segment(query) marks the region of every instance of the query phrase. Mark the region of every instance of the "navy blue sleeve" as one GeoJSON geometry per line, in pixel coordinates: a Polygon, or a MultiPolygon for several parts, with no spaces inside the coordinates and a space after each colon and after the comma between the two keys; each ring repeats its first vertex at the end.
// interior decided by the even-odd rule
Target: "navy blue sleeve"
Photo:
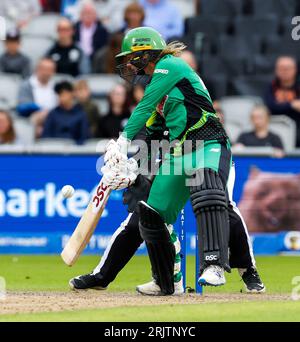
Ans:
{"type": "Polygon", "coordinates": [[[54,110],[50,112],[49,113],[47,117],[45,122],[43,131],[42,135],[42,139],[43,138],[55,137],[55,110],[54,110]]]}
{"type": "Polygon", "coordinates": [[[288,114],[292,112],[294,112],[289,102],[279,103],[276,100],[273,91],[272,86],[269,86],[269,87],[266,92],[265,97],[265,103],[271,112],[271,113],[275,115],[278,114],[288,114]]]}
{"type": "Polygon", "coordinates": [[[86,117],[85,111],[84,113],[82,110],[82,119],[80,123],[80,127],[79,136],[77,140],[77,143],[80,144],[84,143],[85,140],[89,139],[91,135],[90,133],[90,129],[88,121],[86,117]]]}

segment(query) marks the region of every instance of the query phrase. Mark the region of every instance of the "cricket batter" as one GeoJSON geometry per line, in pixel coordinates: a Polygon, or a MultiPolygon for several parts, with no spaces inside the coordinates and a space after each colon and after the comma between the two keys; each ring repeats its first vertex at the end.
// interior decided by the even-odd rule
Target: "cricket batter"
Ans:
{"type": "MultiPolygon", "coordinates": [[[[139,224],[139,232],[147,247],[156,286],[160,295],[170,295],[175,293],[174,267],[178,253],[175,247],[172,225],[190,197],[196,219],[199,239],[200,268],[198,281],[200,285],[220,286],[225,283],[224,271],[230,272],[229,253],[229,201],[227,191],[227,185],[231,163],[230,143],[224,129],[216,115],[208,92],[200,77],[182,60],[177,57],[185,47],[182,43],[166,44],[159,33],[150,28],[143,27],[129,31],[123,40],[122,51],[117,57],[126,59],[118,68],[121,76],[126,79],[133,78],[142,73],[153,76],[143,98],[132,114],[124,131],[116,142],[109,145],[105,156],[106,164],[104,179],[105,183],[116,189],[128,187],[124,177],[118,179],[127,160],[126,152],[129,143],[145,124],[149,131],[168,128],[170,142],[177,141],[175,147],[166,155],[154,180],[147,200],[138,202],[139,224]],[[190,141],[188,150],[184,147],[190,141]],[[202,145],[197,143],[203,141],[202,145]]],[[[77,289],[76,280],[81,277],[71,280],[71,285],[77,289]]],[[[141,285],[140,292],[150,294],[143,290],[141,285]]]]}

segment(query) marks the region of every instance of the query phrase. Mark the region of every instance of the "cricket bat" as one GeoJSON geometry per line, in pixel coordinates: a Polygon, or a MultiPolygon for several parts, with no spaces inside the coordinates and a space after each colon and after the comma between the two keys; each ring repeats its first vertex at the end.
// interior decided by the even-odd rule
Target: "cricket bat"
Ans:
{"type": "Polygon", "coordinates": [[[74,265],[77,260],[88,243],[95,230],[98,223],[104,210],[109,197],[111,192],[111,188],[104,184],[102,180],[101,180],[88,206],[80,220],[75,230],[62,251],[61,256],[64,262],[69,266],[74,265]]]}

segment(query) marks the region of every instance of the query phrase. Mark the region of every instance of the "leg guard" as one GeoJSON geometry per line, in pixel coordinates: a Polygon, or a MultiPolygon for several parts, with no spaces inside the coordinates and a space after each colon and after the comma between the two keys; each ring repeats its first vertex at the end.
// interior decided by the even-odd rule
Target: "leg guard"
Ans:
{"type": "Polygon", "coordinates": [[[152,272],[155,274],[157,283],[161,287],[162,294],[169,295],[174,293],[174,276],[175,250],[174,245],[171,240],[170,234],[160,214],[157,212],[144,202],[139,202],[140,216],[140,220],[139,227],[141,236],[145,241],[147,248],[152,268],[152,272]]]}
{"type": "Polygon", "coordinates": [[[230,270],[228,255],[229,231],[228,200],[220,177],[217,173],[210,169],[205,169],[200,171],[203,172],[203,182],[199,185],[191,187],[191,200],[193,209],[197,220],[200,267],[200,275],[204,269],[210,265],[219,265],[229,272],[230,270]]]}

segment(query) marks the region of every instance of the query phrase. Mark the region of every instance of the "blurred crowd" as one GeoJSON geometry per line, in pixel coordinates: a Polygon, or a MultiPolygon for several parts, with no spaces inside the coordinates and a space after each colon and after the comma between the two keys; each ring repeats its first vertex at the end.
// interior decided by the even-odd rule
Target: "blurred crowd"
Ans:
{"type": "MultiPolygon", "coordinates": [[[[26,118],[34,128],[35,138],[59,138],[72,139],[79,145],[90,139],[117,137],[126,123],[134,108],[143,96],[146,84],[140,84],[133,86],[120,81],[114,85],[107,96],[108,105],[104,112],[91,90],[89,84],[84,76],[92,74],[114,74],[116,70],[115,55],[120,51],[122,39],[128,30],[141,26],[150,26],[158,30],[168,42],[175,39],[185,38],[185,19],[175,2],[170,0],[142,0],[136,1],[113,0],[0,0],[0,15],[6,18],[9,23],[3,52],[0,57],[0,73],[16,74],[23,78],[19,88],[16,108],[0,108],[0,144],[22,144],[22,140],[14,126],[14,118],[26,118]],[[22,51],[23,33],[31,22],[45,13],[58,13],[60,16],[56,24],[56,40],[36,63],[22,51]],[[55,75],[64,75],[58,82],[55,75]]],[[[249,129],[240,133],[233,143],[240,149],[244,147],[273,147],[275,156],[280,157],[284,155],[284,145],[279,136],[270,130],[269,124],[272,117],[284,114],[296,123],[297,139],[296,146],[300,148],[300,87],[297,58],[288,54],[277,56],[273,68],[273,80],[265,86],[265,91],[260,95],[264,102],[253,107],[249,116],[251,120],[249,129]]],[[[202,75],[203,69],[198,52],[188,46],[182,57],[191,67],[202,75]]],[[[214,89],[208,82],[208,87],[213,96],[215,108],[222,122],[226,125],[226,116],[214,89]]],[[[201,0],[187,0],[196,15],[201,13],[201,0]]]]}

